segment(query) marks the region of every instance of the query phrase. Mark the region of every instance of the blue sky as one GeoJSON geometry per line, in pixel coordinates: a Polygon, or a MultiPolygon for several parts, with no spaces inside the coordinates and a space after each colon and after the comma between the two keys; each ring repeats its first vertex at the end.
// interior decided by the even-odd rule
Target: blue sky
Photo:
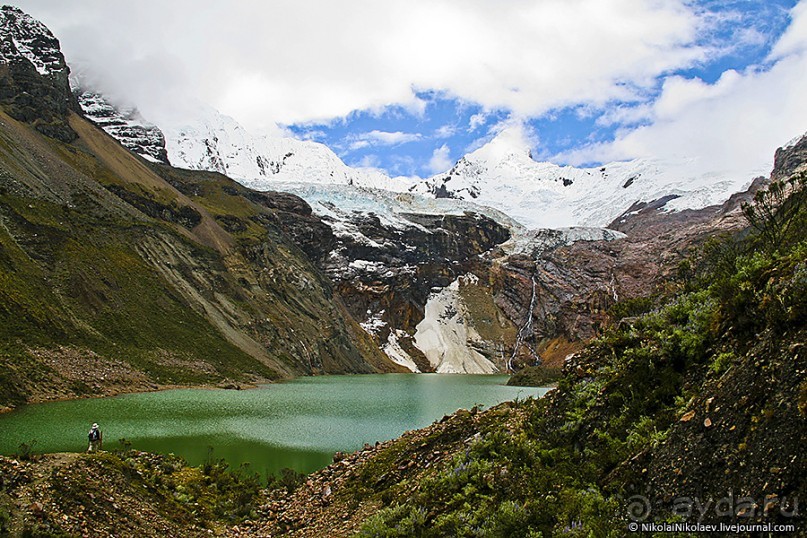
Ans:
{"type": "MultiPolygon", "coordinates": [[[[374,110],[361,110],[323,122],[304,122],[286,126],[296,137],[326,143],[349,165],[380,168],[392,175],[417,175],[423,177],[445,170],[445,163],[453,162],[491,138],[502,125],[514,119],[524,124],[534,136],[529,140],[534,159],[563,161],[563,153],[591,144],[613,141],[619,129],[633,125],[631,121],[618,123],[602,122],[603,117],[615,109],[631,109],[653,101],[659,97],[664,79],[673,76],[700,80],[712,85],[728,70],[764,69],[772,47],[790,23],[790,9],[797,5],[795,0],[754,1],[750,0],[693,2],[693,8],[709,21],[709,28],[693,42],[711,50],[707,58],[687,66],[660,73],[653,84],[643,89],[641,99],[627,101],[611,100],[601,106],[590,106],[584,103],[554,108],[536,116],[517,116],[504,107],[491,109],[438,91],[415,92],[422,108],[394,104],[374,110]]],[[[597,159],[574,164],[598,165],[597,159]]]]}
{"type": "Polygon", "coordinates": [[[576,166],[639,158],[694,162],[704,172],[754,174],[769,170],[775,148],[807,130],[807,0],[339,0],[241,0],[237,3],[196,0],[87,0],[67,3],[62,0],[18,0],[18,5],[47,24],[60,40],[69,63],[81,66],[108,96],[136,105],[147,119],[161,126],[182,127],[199,115],[199,101],[231,116],[252,133],[296,136],[328,144],[348,165],[377,167],[393,175],[427,176],[447,170],[461,155],[483,144],[507,125],[518,124],[535,158],[576,166]]]}

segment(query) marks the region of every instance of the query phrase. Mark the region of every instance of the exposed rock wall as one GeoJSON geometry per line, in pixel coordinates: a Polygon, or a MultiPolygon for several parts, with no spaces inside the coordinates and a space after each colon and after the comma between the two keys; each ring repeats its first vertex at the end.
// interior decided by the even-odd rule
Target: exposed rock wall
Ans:
{"type": "Polygon", "coordinates": [[[86,117],[95,123],[116,139],[126,148],[150,161],[169,164],[167,152],[165,146],[166,142],[162,131],[156,126],[146,121],[139,113],[136,108],[130,107],[115,106],[99,93],[79,88],[74,89],[78,102],[86,117]]]}
{"type": "Polygon", "coordinates": [[[516,369],[539,362],[554,367],[562,366],[564,359],[597,334],[610,320],[608,311],[618,300],[652,296],[677,275],[679,263],[695,248],[712,235],[741,228],[745,222],[739,210],[740,202],[748,198],[762,184],[756,181],[747,193],[735,196],[723,205],[696,210],[673,212],[661,210],[654,204],[642,204],[632,208],[608,226],[618,234],[591,241],[577,241],[569,245],[549,233],[544,247],[534,247],[530,253],[524,251],[501,258],[493,274],[496,305],[521,329],[531,319],[529,330],[514,351],[516,369]],[[533,278],[536,289],[533,301],[533,278]]]}
{"type": "Polygon", "coordinates": [[[17,8],[3,5],[0,9],[0,102],[11,116],[18,120],[33,124],[38,131],[48,136],[67,142],[75,140],[76,134],[66,122],[67,111],[80,111],[80,107],[69,89],[69,69],[60,50],[58,41],[46,27],[17,8]]]}

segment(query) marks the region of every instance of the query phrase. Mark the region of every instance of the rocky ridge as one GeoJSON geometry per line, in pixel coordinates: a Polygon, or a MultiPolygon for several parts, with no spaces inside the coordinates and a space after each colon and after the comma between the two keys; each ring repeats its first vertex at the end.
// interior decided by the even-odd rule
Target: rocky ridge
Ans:
{"type": "Polygon", "coordinates": [[[130,151],[143,157],[151,162],[170,164],[165,146],[165,138],[161,130],[156,126],[146,121],[135,107],[116,106],[109,102],[103,94],[75,87],[74,92],[85,116],[108,133],[130,151]]]}
{"type": "Polygon", "coordinates": [[[32,124],[38,131],[48,136],[70,143],[77,136],[65,120],[68,111],[80,111],[80,107],[70,91],[69,84],[69,69],[61,52],[58,41],[46,27],[16,7],[2,6],[0,10],[0,101],[9,115],[21,121],[32,124]]]}

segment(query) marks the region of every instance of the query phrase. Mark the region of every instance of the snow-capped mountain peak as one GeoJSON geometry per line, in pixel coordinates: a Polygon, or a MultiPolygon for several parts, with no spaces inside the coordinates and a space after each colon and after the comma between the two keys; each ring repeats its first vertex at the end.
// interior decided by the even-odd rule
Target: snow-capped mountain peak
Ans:
{"type": "Polygon", "coordinates": [[[490,162],[502,161],[510,158],[521,159],[525,158],[531,161],[531,142],[522,125],[518,124],[506,127],[496,134],[494,138],[479,148],[465,156],[466,160],[479,161],[484,160],[490,162]]]}
{"type": "Polygon", "coordinates": [[[458,198],[497,208],[530,229],[578,226],[606,226],[637,202],[648,202],[665,198],[669,202],[663,207],[669,210],[694,209],[724,202],[731,194],[741,190],[753,178],[732,176],[726,174],[693,172],[698,167],[686,162],[665,162],[649,159],[615,162],[592,168],[579,168],[532,160],[524,133],[517,128],[505,130],[485,145],[461,158],[448,172],[436,175],[414,186],[412,192],[442,198],[458,198]]]}
{"type": "Polygon", "coordinates": [[[352,185],[396,191],[406,191],[413,183],[403,178],[391,178],[379,170],[348,167],[329,147],[319,143],[292,138],[252,134],[232,118],[209,107],[201,107],[192,122],[182,124],[163,126],[169,158],[175,166],[193,169],[218,171],[238,180],[245,185],[258,190],[270,190],[276,182],[304,182],[308,183],[352,185]]]}
{"type": "Polygon", "coordinates": [[[0,6],[0,34],[4,38],[0,40],[0,63],[8,63],[17,53],[32,63],[41,75],[49,75],[65,71],[67,67],[60,50],[59,42],[45,25],[14,6],[0,6]]]}

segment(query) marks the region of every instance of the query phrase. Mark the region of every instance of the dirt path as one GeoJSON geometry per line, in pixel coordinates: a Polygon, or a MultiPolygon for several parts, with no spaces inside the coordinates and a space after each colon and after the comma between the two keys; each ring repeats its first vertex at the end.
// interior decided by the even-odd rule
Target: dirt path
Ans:
{"type": "Polygon", "coordinates": [[[21,535],[26,525],[26,520],[30,517],[44,512],[42,501],[44,491],[48,486],[49,479],[55,470],[70,465],[79,459],[80,453],[55,453],[36,456],[34,461],[22,461],[11,459],[2,462],[6,468],[0,467],[0,479],[4,490],[13,491],[13,496],[4,491],[0,496],[5,497],[3,504],[10,505],[10,521],[8,525],[9,535],[14,536],[21,535]]]}

